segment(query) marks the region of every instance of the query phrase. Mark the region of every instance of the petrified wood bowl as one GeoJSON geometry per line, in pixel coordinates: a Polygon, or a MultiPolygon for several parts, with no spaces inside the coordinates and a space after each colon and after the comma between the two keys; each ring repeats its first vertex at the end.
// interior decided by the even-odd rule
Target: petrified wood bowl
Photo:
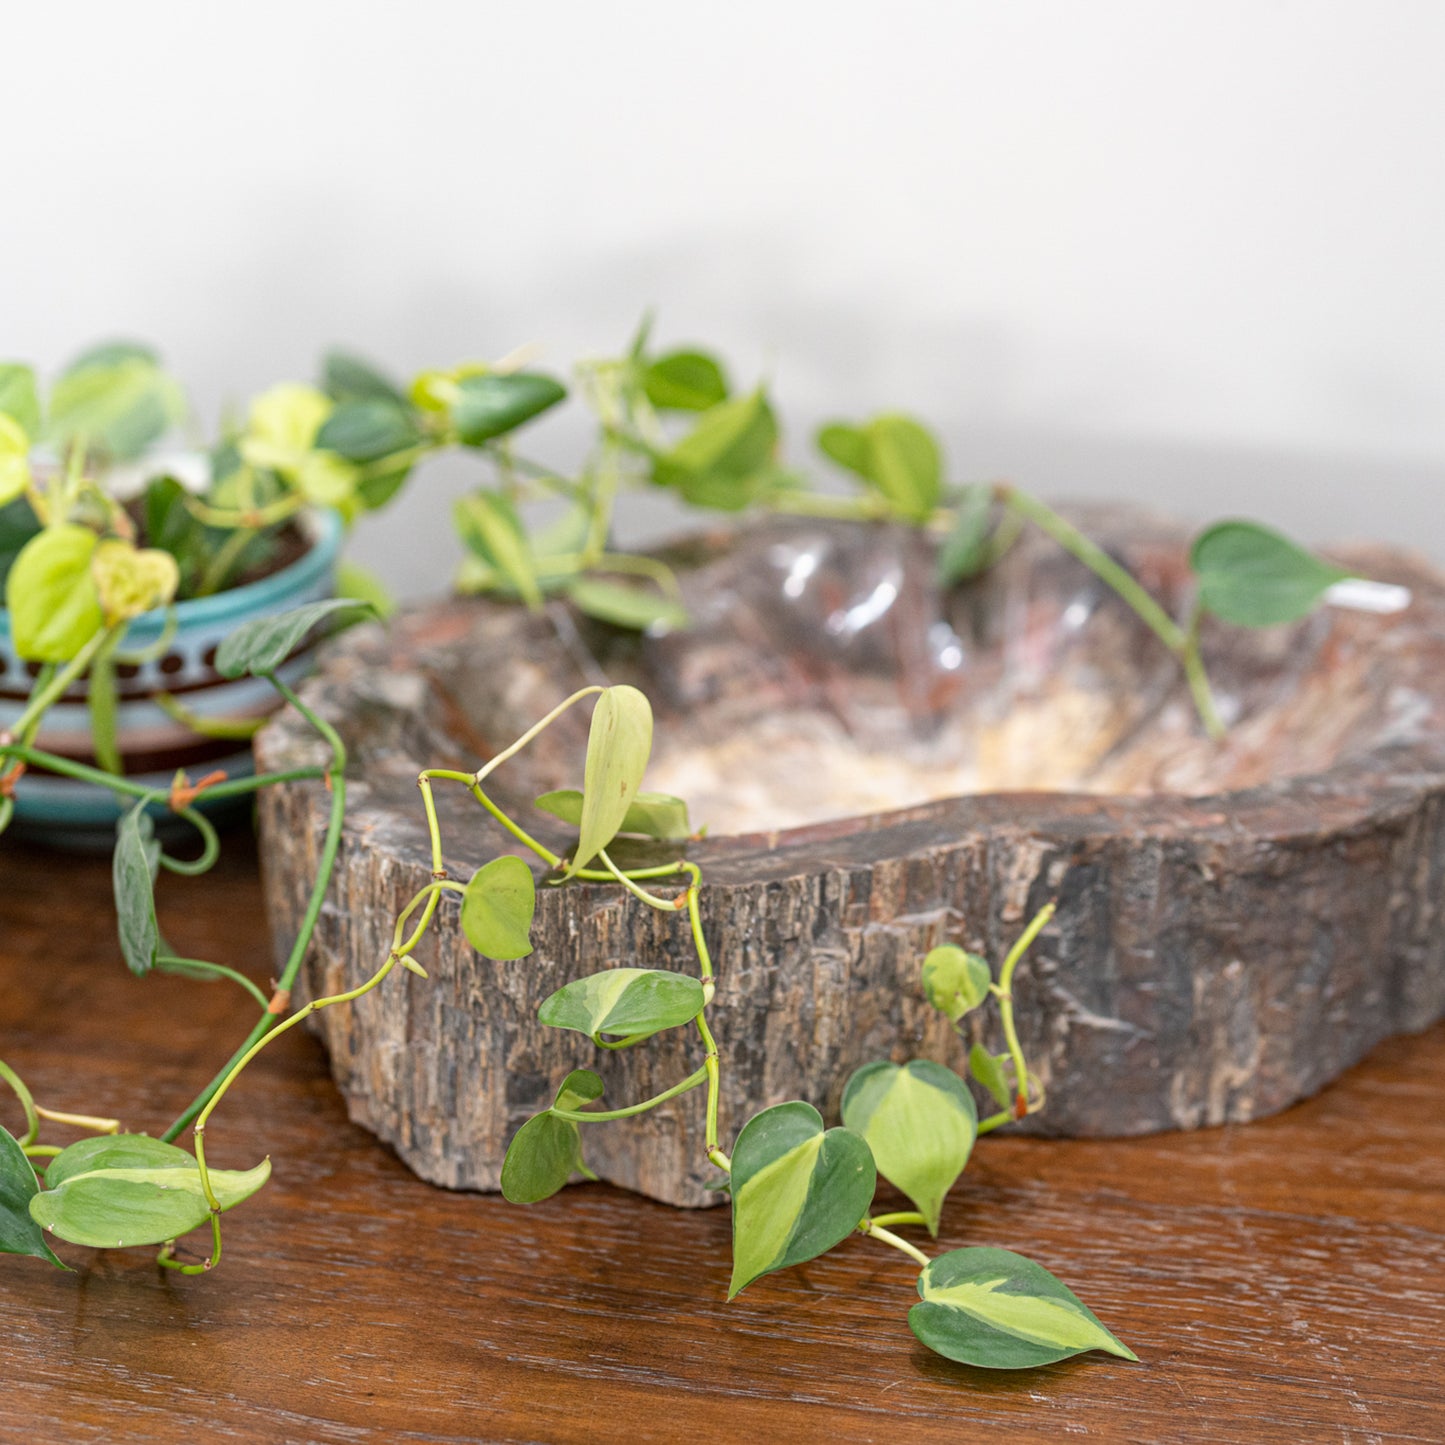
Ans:
{"type": "MultiPolygon", "coordinates": [[[[354,805],[305,984],[313,993],[354,986],[386,958],[395,913],[431,876],[415,774],[424,766],[477,767],[580,684],[628,680],[649,693],[657,716],[651,788],[681,793],[710,832],[685,850],[704,870],[703,917],[721,982],[711,1013],[724,1061],[724,1144],[757,1108],[798,1096],[834,1112],[850,1070],[872,1058],[923,1055],[962,1067],[965,1049],[920,995],[917,963],[929,947],[952,940],[997,962],[1032,912],[1053,897],[1059,911],[1019,972],[1019,1029],[1049,1101],[1028,1127],[1064,1134],[1130,1134],[1258,1118],[1319,1089],[1389,1034],[1422,1028],[1445,1012],[1445,807],[1445,583],[1418,561],[1380,548],[1338,554],[1347,566],[1412,589],[1411,606],[1391,617],[1327,608],[1301,624],[1259,632],[1205,628],[1205,654],[1232,731],[1218,747],[1203,739],[1174,661],[1116,598],[1043,538],[1029,538],[986,578],[940,595],[927,541],[911,531],[811,522],[704,537],[673,552],[697,624],[689,631],[645,639],[583,619],[559,602],[539,616],[505,604],[453,599],[344,636],[309,691],[351,747],[354,805]]],[[[422,1177],[453,1187],[496,1188],[506,1141],[572,1067],[597,1068],[612,1106],[653,1094],[697,1067],[696,1034],[678,1029],[632,1051],[602,1054],[577,1035],[540,1027],[535,1007],[564,981],[613,964],[692,967],[685,925],[604,886],[541,887],[532,956],[514,963],[484,961],[464,941],[453,902],[418,955],[432,978],[403,977],[316,1020],[353,1117],[390,1142],[422,1177]]],[[[707,1203],[701,1090],[643,1117],[586,1130],[587,1160],[603,1178],[678,1204],[707,1203]]],[[[323,832],[326,800],[317,788],[295,784],[262,796],[268,892],[278,948],[294,937],[323,832]]],[[[1184,538],[1173,525],[1110,510],[1080,517],[1177,615],[1189,594],[1184,538]]],[[[494,775],[497,796],[519,809],[545,789],[580,785],[587,710],[579,709],[494,775]]],[[[462,879],[509,843],[461,790],[441,794],[448,869],[462,879]]],[[[319,752],[304,726],[288,715],[260,737],[261,763],[286,767],[319,752]]]]}

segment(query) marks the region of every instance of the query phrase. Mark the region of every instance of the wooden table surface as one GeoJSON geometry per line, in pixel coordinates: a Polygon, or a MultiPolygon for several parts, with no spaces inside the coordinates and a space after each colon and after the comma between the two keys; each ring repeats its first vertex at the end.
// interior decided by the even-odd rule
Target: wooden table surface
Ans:
{"type": "MultiPolygon", "coordinates": [[[[710,1435],[758,1442],[964,1440],[1345,1441],[1445,1440],[1445,1027],[1388,1044],[1322,1096],[1259,1124],[1125,1141],[983,1140],[946,1216],[939,1249],[984,1242],[1018,1248],[1052,1269],[1140,1354],[1138,1366],[1095,1354],[1025,1375],[976,1371],[932,1357],[906,1329],[914,1275],[900,1256],[859,1238],[805,1267],[768,1277],[727,1305],[728,1223],[725,1211],[679,1212],[596,1185],[530,1208],[426,1186],[346,1116],[316,1041],[296,1030],[261,1057],[207,1131],[213,1162],[240,1168],[271,1154],[273,1182],[226,1221],[224,1262],[212,1276],[181,1277],[156,1269],[152,1250],[101,1252],[61,1246],[75,1273],[2,1257],[3,1442],[218,1441],[674,1441],[710,1435]]],[[[132,1130],[159,1132],[246,1031],[250,1006],[233,986],[128,976],[113,938],[108,864],[6,844],[0,847],[0,1051],[50,1108],[111,1111],[132,1130]]],[[[231,963],[264,983],[271,969],[253,851],[233,839],[216,874],[161,883],[162,926],[180,950],[231,963]]],[[[5,1100],[0,1116],[14,1129],[19,1110],[5,1100]]]]}

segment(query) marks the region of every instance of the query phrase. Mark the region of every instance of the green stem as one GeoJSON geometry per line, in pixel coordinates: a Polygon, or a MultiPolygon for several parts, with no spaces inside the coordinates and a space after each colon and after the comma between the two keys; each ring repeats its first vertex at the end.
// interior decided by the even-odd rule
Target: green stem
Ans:
{"type": "MultiPolygon", "coordinates": [[[[347,756],[344,743],[331,725],[317,715],[272,673],[266,677],[278,691],[312,725],[331,749],[332,760],[325,772],[331,783],[331,804],[326,835],[306,911],[286,963],[277,982],[278,997],[290,994],[311,940],[331,880],[345,816],[345,771],[347,756]]],[[[160,1137],[169,1143],[194,1119],[208,1108],[223,1086],[273,1031],[289,1026],[291,1019],[280,1025],[269,1010],[261,1016],[227,1065],[222,1069],[160,1137]]],[[[261,780],[245,780],[259,786],[261,780]]]]}
{"type": "Polygon", "coordinates": [[[152,695],[151,701],[166,715],[198,735],[213,739],[245,741],[253,737],[268,719],[262,717],[212,717],[200,714],[182,704],[169,694],[163,692],[152,695]]]}
{"type": "Polygon", "coordinates": [[[1015,1118],[1023,1118],[1028,1112],[1028,1077],[1026,1063],[1014,1021],[1012,986],[1014,973],[1020,960],[1056,912],[1056,903],[1050,902],[1039,910],[1010,949],[1000,973],[999,983],[990,989],[998,1000],[1000,1016],[1009,1053],[1015,1069],[1015,1118]]]}
{"type": "Polygon", "coordinates": [[[702,1085],[707,1081],[707,1071],[705,1065],[674,1086],[651,1098],[636,1104],[613,1110],[589,1112],[560,1109],[554,1106],[550,1112],[556,1117],[576,1123],[600,1122],[635,1116],[648,1111],[660,1104],[702,1085]]]}
{"type": "Polygon", "coordinates": [[[1032,522],[1109,586],[1131,607],[1172,653],[1180,657],[1186,641],[1185,633],[1148,592],[1122,567],[1096,544],[1041,501],[1005,483],[995,488],[995,495],[1000,502],[1032,522]]]}
{"type": "Polygon", "coordinates": [[[175,809],[176,814],[197,829],[202,838],[202,853],[193,860],[179,859],[163,852],[159,856],[159,865],[171,872],[185,876],[198,876],[210,870],[218,859],[220,852],[220,843],[214,824],[193,806],[175,809]]]}
{"type": "Polygon", "coordinates": [[[805,491],[785,494],[769,504],[771,510],[781,515],[830,518],[852,521],[873,521],[885,519],[889,513],[888,505],[883,499],[870,496],[838,497],[823,493],[805,491]]]}
{"type": "Polygon", "coordinates": [[[909,1225],[926,1226],[928,1221],[922,1214],[915,1211],[901,1211],[872,1216],[870,1221],[873,1226],[880,1227],[909,1225]]]}
{"type": "Polygon", "coordinates": [[[218,1206],[214,1205],[210,1221],[212,1236],[212,1251],[210,1257],[200,1264],[190,1265],[181,1264],[174,1257],[174,1241],[167,1242],[157,1256],[157,1263],[163,1267],[171,1269],[183,1274],[192,1275],[209,1272],[219,1263],[221,1256],[221,1239],[218,1206]]]}
{"type": "Polygon", "coordinates": [[[31,1093],[18,1074],[2,1060],[0,1060],[0,1077],[14,1092],[21,1105],[26,1121],[26,1134],[20,1141],[23,1148],[33,1144],[39,1133],[39,1117],[31,1093]]]}
{"type": "Polygon", "coordinates": [[[263,1010],[269,1006],[269,1000],[255,983],[237,970],[207,960],[162,956],[157,959],[155,967],[160,971],[191,975],[204,974],[233,981],[249,993],[263,1010]]]}
{"type": "Polygon", "coordinates": [[[1186,631],[1186,641],[1180,657],[1197,712],[1210,738],[1219,742],[1226,734],[1226,727],[1219,715],[1201,655],[1199,636],[1202,612],[1197,601],[1191,610],[1186,631]]]}
{"type": "Polygon", "coordinates": [[[204,571],[195,592],[196,597],[206,597],[219,591],[228,578],[231,570],[247,547],[258,533],[255,528],[239,527],[232,530],[224,542],[217,550],[204,571]]]}
{"type": "Polygon", "coordinates": [[[98,651],[122,632],[127,624],[120,623],[95,632],[69,661],[50,677],[49,682],[32,694],[22,714],[0,737],[0,741],[22,737],[84,672],[98,651]]]}
{"type": "Polygon", "coordinates": [[[631,894],[655,909],[668,912],[679,911],[686,906],[685,896],[680,896],[676,899],[665,899],[642,888],[627,874],[618,869],[605,850],[601,849],[598,854],[599,859],[603,862],[607,875],[621,884],[631,894]]]}
{"type": "Polygon", "coordinates": [[[865,1217],[858,1226],[860,1232],[891,1246],[908,1256],[926,1268],[930,1262],[929,1257],[912,1244],[878,1225],[877,1221],[865,1217]]]}

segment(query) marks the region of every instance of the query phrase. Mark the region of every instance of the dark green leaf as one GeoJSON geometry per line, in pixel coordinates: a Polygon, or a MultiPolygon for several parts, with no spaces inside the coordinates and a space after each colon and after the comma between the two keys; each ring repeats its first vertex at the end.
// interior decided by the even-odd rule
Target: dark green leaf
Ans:
{"type": "Polygon", "coordinates": [[[41,525],[29,503],[22,499],[0,509],[0,584],[4,584],[17,557],[27,543],[41,531],[41,525]]]}
{"type": "Polygon", "coordinates": [[[318,448],[334,452],[355,463],[371,463],[418,446],[423,438],[409,407],[391,400],[366,399],[339,402],[320,428],[313,444],[318,448]]]}
{"type": "Polygon", "coordinates": [[[975,1103],[962,1079],[940,1064],[916,1059],[902,1066],[885,1061],[867,1065],[853,1074],[845,1089],[842,1104],[843,1124],[867,1141],[879,1173],[909,1197],[924,1216],[931,1234],[936,1237],[944,1198],[965,1167],[978,1131],[975,1103]]]}
{"type": "Polygon", "coordinates": [[[113,858],[113,883],[121,951],[130,971],[142,977],[154,967],[159,948],[159,934],[153,892],[153,886],[160,849],[154,837],[153,823],[143,803],[138,803],[125,814],[117,825],[117,840],[113,858]]]}
{"type": "Polygon", "coordinates": [[[614,839],[637,795],[650,753],[653,725],[650,703],[638,689],[624,684],[607,688],[599,697],[591,719],[584,774],[583,802],[579,825],[579,842],[565,873],[569,877],[592,861],[614,839]]]}
{"type": "Polygon", "coordinates": [[[723,368],[714,357],[698,351],[678,350],[656,358],[646,369],[643,379],[645,393],[654,407],[664,410],[704,411],[727,400],[729,389],[723,368]]]}
{"type": "Polygon", "coordinates": [[[917,1285],[922,1302],[911,1309],[908,1321],[917,1339],[948,1359],[983,1368],[1004,1369],[1034,1368],[1096,1348],[1130,1361],[1138,1359],[1061,1282],[1040,1266],[1011,1251],[992,1248],[971,1248],[952,1251],[933,1260],[921,1274],[917,1285]]]}
{"type": "Polygon", "coordinates": [[[4,1129],[0,1127],[0,1252],[37,1257],[63,1269],[68,1268],[53,1252],[45,1241],[41,1226],[30,1216],[29,1203],[40,1191],[33,1167],[18,1141],[4,1129]]]}
{"type": "Polygon", "coordinates": [[[922,984],[929,1003],[955,1023],[986,1000],[991,982],[991,970],[985,960],[954,945],[943,945],[931,950],[925,958],[922,967],[922,984]]]}
{"type": "Polygon", "coordinates": [[[375,472],[367,471],[358,481],[355,496],[366,511],[377,511],[393,499],[405,484],[413,469],[413,464],[408,462],[391,469],[375,472]]]}
{"type": "Polygon", "coordinates": [[[338,402],[381,400],[407,406],[405,391],[394,381],[369,363],[353,355],[336,350],[327,352],[323,360],[323,388],[332,399],[338,402]]]}
{"type": "Polygon", "coordinates": [[[97,765],[104,770],[117,775],[124,770],[118,743],[118,699],[114,655],[114,642],[108,646],[103,645],[90,665],[87,681],[87,702],[90,721],[91,745],[97,765]]]}
{"type": "Polygon", "coordinates": [[[1247,521],[1226,521],[1208,528],[1193,542],[1190,563],[1198,578],[1199,600],[1204,609],[1228,623],[1248,627],[1260,627],[1295,621],[1312,611],[1328,588],[1351,574],[1327,563],[1268,528],[1247,521]]]}
{"type": "Polygon", "coordinates": [[[246,673],[261,675],[273,672],[293,653],[312,630],[322,621],[345,612],[369,616],[373,610],[368,604],[345,598],[335,598],[309,604],[275,616],[259,618],[243,625],[227,636],[218,649],[215,667],[223,677],[234,678],[246,673]]]}
{"type": "Polygon", "coordinates": [[[989,1093],[1002,1108],[1010,1108],[1014,1101],[1010,1086],[998,1059],[980,1044],[976,1043],[970,1048],[969,1061],[970,1073],[989,1093]]]}
{"type": "Polygon", "coordinates": [[[663,971],[632,968],[614,968],[573,981],[550,995],[541,1005],[537,1015],[543,1025],[578,1031],[588,1036],[606,1035],[616,1037],[647,1035],[685,1024],[702,1012],[706,1001],[701,982],[695,977],[663,971]]]}
{"type": "Polygon", "coordinates": [[[579,577],[568,586],[567,595],[584,614],[614,625],[638,631],[646,631],[655,626],[663,626],[670,630],[686,627],[689,619],[686,609],[674,599],[652,590],[604,581],[589,577],[579,577]]]}
{"type": "MultiPolygon", "coordinates": [[[[513,1138],[505,1156],[500,1181],[504,1197],[512,1203],[534,1203],[558,1193],[574,1172],[585,1172],[581,1154],[579,1126],[573,1122],[557,1118],[549,1109],[527,1121],[513,1138]]],[[[553,1107],[575,1111],[603,1094],[602,1080],[588,1070],[577,1070],[569,1074],[558,1091],[553,1107]]]]}
{"type": "Polygon", "coordinates": [[[463,895],[461,910],[461,927],[472,947],[485,956],[501,960],[519,959],[531,953],[530,930],[535,909],[535,887],[530,868],[520,857],[506,855],[492,860],[474,873],[463,895]]]}
{"type": "Polygon", "coordinates": [[[479,446],[511,431],[562,401],[567,389],[554,379],[541,373],[519,372],[465,376],[457,383],[459,395],[452,408],[452,419],[460,439],[465,445],[479,446]]]}
{"type": "Polygon", "coordinates": [[[876,1169],[866,1141],[845,1127],[824,1131],[822,1118],[812,1106],[797,1100],[767,1109],[751,1118],[738,1136],[732,1159],[733,1270],[729,1290],[729,1299],[761,1275],[815,1258],[846,1238],[866,1216],[876,1185],[876,1169]]]}
{"type": "MultiPolygon", "coordinates": [[[[618,832],[622,834],[633,834],[661,840],[685,839],[691,836],[686,802],[667,794],[639,791],[629,806],[618,832]]],[[[542,795],[535,800],[535,807],[575,827],[580,825],[583,795],[579,789],[558,790],[542,795]]]]}
{"type": "Polygon", "coordinates": [[[98,593],[89,568],[98,541],[95,533],[82,526],[66,523],[39,531],[19,552],[7,576],[6,595],[13,647],[22,658],[42,662],[69,662],[104,624],[98,593]]]}
{"type": "Polygon", "coordinates": [[[30,440],[38,438],[41,428],[41,415],[34,371],[31,367],[17,363],[0,363],[0,414],[10,415],[30,440]]]}
{"type": "MultiPolygon", "coordinates": [[[[119,1163],[119,1153],[94,1162],[89,1170],[66,1174],[61,1183],[34,1197],[29,1206],[32,1219],[61,1238],[77,1244],[105,1248],[161,1244],[208,1222],[211,1214],[195,1159],[151,1164],[119,1163]]],[[[269,1158],[249,1171],[209,1170],[210,1183],[223,1212],[259,1191],[270,1175],[269,1158]]]]}
{"type": "Polygon", "coordinates": [[[956,509],[952,526],[939,551],[937,562],[937,579],[940,586],[946,588],[973,577],[983,571],[989,562],[992,512],[992,494],[987,486],[973,485],[964,488],[956,509]]]}

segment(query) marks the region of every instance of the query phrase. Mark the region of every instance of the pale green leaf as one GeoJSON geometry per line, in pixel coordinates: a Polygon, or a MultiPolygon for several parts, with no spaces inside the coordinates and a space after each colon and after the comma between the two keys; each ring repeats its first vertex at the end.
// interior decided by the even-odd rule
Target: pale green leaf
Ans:
{"type": "Polygon", "coordinates": [[[463,895],[461,910],[461,927],[472,947],[485,956],[501,960],[517,959],[532,953],[530,931],[535,909],[535,887],[530,868],[521,858],[509,854],[492,860],[474,873],[463,895]]]}
{"type": "Polygon", "coordinates": [[[991,982],[991,970],[985,960],[954,945],[943,945],[930,950],[922,965],[922,984],[929,1003],[955,1023],[986,1000],[991,982]]]}
{"type": "Polygon", "coordinates": [[[106,623],[110,625],[135,618],[150,610],[168,605],[174,599],[180,580],[178,564],[171,554],[158,548],[138,548],[128,541],[108,537],[97,544],[91,559],[91,572],[106,623]]]}
{"type": "Polygon", "coordinates": [[[646,697],[635,688],[624,684],[607,688],[599,697],[591,719],[584,775],[583,802],[579,825],[579,842],[565,873],[570,877],[609,845],[619,831],[638,792],[650,753],[653,727],[652,710],[646,697]]]}
{"type": "MultiPolygon", "coordinates": [[[[639,791],[628,808],[618,832],[663,840],[686,839],[692,835],[685,801],[668,794],[639,791]]],[[[583,797],[581,790],[565,789],[542,794],[535,801],[535,807],[575,827],[581,824],[583,797]]]]}
{"type": "Polygon", "coordinates": [[[971,1074],[989,1093],[1002,1108],[1010,1108],[1014,1101],[1008,1081],[998,1059],[980,1044],[974,1043],[969,1052],[969,1069],[971,1074]]]}
{"type": "Polygon", "coordinates": [[[29,460],[30,443],[27,434],[19,422],[0,410],[0,507],[8,506],[14,500],[24,494],[31,481],[32,475],[29,460]]]}
{"type": "Polygon", "coordinates": [[[529,606],[540,607],[543,599],[538,583],[535,564],[522,524],[510,502],[499,493],[481,490],[458,499],[454,505],[454,521],[462,541],[491,568],[508,580],[529,606]]]}
{"type": "MultiPolygon", "coordinates": [[[[162,1244],[210,1221],[211,1210],[203,1189],[199,1168],[192,1159],[188,1168],[177,1164],[154,1167],[108,1165],[68,1176],[58,1187],[46,1190],[30,1201],[30,1215],[44,1228],[70,1243],[105,1248],[162,1244]]],[[[210,1170],[210,1183],[222,1211],[232,1208],[259,1190],[269,1177],[271,1167],[269,1158],[249,1171],[210,1170]]]]}
{"type": "Polygon", "coordinates": [[[34,370],[30,366],[19,363],[0,363],[0,415],[10,417],[28,439],[41,435],[41,414],[34,370]]]}
{"type": "Polygon", "coordinates": [[[624,967],[606,970],[568,983],[549,996],[538,1009],[538,1019],[544,1025],[578,1031],[586,1035],[645,1036],[685,1024],[702,1012],[706,1002],[703,987],[696,977],[664,971],[624,967]]]}
{"type": "Polygon", "coordinates": [[[694,429],[666,453],[654,458],[653,479],[656,484],[677,489],[691,504],[727,510],[739,510],[753,500],[775,450],[778,437],[777,423],[762,389],[721,403],[702,413],[694,429]]]}
{"type": "Polygon", "coordinates": [[[643,387],[648,400],[659,410],[704,411],[727,400],[729,389],[723,368],[714,356],[694,350],[678,350],[658,357],[647,366],[643,374],[643,387]]]}
{"type": "Polygon", "coordinates": [[[638,631],[647,631],[653,628],[679,629],[688,625],[689,615],[685,607],[675,599],[653,590],[586,577],[579,577],[567,587],[567,595],[584,614],[614,625],[638,631]]]}
{"type": "Polygon", "coordinates": [[[976,1106],[964,1082],[944,1065],[917,1059],[901,1066],[885,1061],[866,1065],[851,1076],[842,1100],[842,1121],[869,1144],[879,1173],[909,1197],[924,1216],[931,1234],[936,1237],[944,1198],[967,1164],[977,1133],[976,1106]]]}
{"type": "Polygon", "coordinates": [[[68,523],[45,528],[22,547],[6,579],[6,604],[9,611],[13,647],[22,658],[42,662],[67,662],[103,627],[103,613],[90,565],[98,541],[95,533],[82,526],[68,523]]]}

